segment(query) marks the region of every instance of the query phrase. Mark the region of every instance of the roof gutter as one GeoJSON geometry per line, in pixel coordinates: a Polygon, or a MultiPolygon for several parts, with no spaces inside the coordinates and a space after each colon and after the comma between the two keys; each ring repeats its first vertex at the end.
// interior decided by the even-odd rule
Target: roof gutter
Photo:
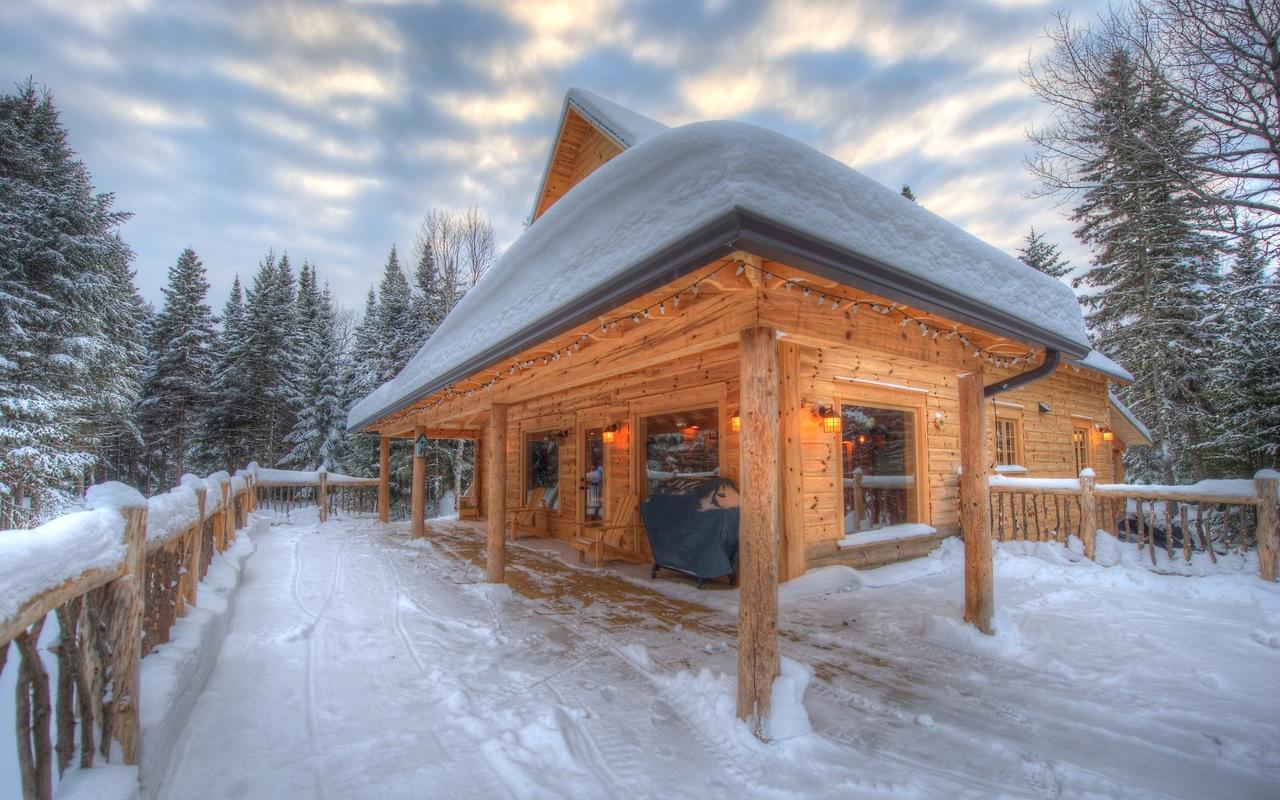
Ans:
{"type": "Polygon", "coordinates": [[[1061,353],[1055,349],[1046,349],[1044,362],[1033,369],[1012,376],[1006,379],[984,387],[984,397],[989,398],[1031,383],[1049,376],[1059,366],[1061,359],[1061,353]]]}

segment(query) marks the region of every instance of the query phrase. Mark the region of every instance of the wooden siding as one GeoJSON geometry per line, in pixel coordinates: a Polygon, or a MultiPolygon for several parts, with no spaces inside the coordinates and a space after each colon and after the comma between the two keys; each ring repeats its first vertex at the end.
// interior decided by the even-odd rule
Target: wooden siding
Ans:
{"type": "Polygon", "coordinates": [[[561,197],[606,162],[622,152],[620,147],[583,118],[571,107],[566,114],[564,124],[558,135],[551,158],[545,182],[533,218],[537,219],[561,197]]]}

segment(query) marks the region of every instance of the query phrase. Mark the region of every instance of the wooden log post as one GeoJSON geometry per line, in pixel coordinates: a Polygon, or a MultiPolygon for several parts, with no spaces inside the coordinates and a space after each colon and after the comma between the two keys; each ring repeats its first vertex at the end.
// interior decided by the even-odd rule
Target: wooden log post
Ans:
{"type": "Polygon", "coordinates": [[[755,326],[740,332],[740,475],[741,483],[739,597],[739,636],[737,714],[761,736],[769,708],[773,683],[779,673],[778,636],[779,468],[779,350],[775,329],[755,326]]]}
{"type": "Polygon", "coordinates": [[[487,492],[485,488],[484,455],[485,439],[478,437],[473,441],[473,472],[471,492],[473,496],[477,517],[482,518],[486,517],[487,492]]]}
{"type": "Polygon", "coordinates": [[[196,490],[198,501],[198,519],[186,549],[186,561],[184,565],[186,583],[185,587],[187,604],[191,606],[195,605],[197,601],[198,584],[200,580],[200,570],[202,565],[203,531],[205,516],[207,488],[200,488],[196,490]]]}
{"type": "Polygon", "coordinates": [[[803,409],[801,396],[799,347],[782,339],[779,343],[779,353],[780,455],[781,504],[780,529],[783,545],[781,549],[780,574],[784,581],[803,575],[806,569],[804,533],[804,512],[802,450],[803,409]]]}
{"type": "Polygon", "coordinates": [[[1257,546],[1259,561],[1260,575],[1264,580],[1276,581],[1280,567],[1278,559],[1280,530],[1277,508],[1277,491],[1280,486],[1280,473],[1270,469],[1258,471],[1255,475],[1255,488],[1258,500],[1257,511],[1257,546]]]}
{"type": "Polygon", "coordinates": [[[1097,503],[1094,491],[1096,479],[1094,471],[1086,467],[1079,474],[1081,518],[1081,537],[1086,557],[1093,561],[1095,556],[1096,536],[1098,525],[1097,503]]]}
{"type": "Polygon", "coordinates": [[[141,743],[139,721],[140,664],[142,655],[142,633],[144,617],[147,507],[144,503],[138,506],[120,509],[126,520],[124,539],[126,550],[124,575],[106,586],[104,596],[110,657],[110,702],[103,711],[108,717],[112,737],[117,741],[125,764],[138,764],[141,743]]]}
{"type": "Polygon", "coordinates": [[[486,581],[493,583],[505,583],[505,541],[504,534],[506,489],[507,409],[506,405],[494,404],[490,412],[489,429],[485,439],[488,443],[487,488],[487,528],[486,581]]]}
{"type": "Polygon", "coordinates": [[[230,481],[221,483],[222,493],[223,510],[220,552],[225,550],[230,542],[234,541],[236,528],[235,519],[234,496],[231,490],[230,481]]]}
{"type": "Polygon", "coordinates": [[[321,523],[326,522],[328,517],[328,489],[327,472],[321,468],[318,477],[318,490],[317,495],[319,515],[319,519],[321,523]]]}
{"type": "Polygon", "coordinates": [[[379,521],[388,524],[390,511],[389,507],[390,499],[390,437],[384,433],[380,438],[379,461],[378,507],[379,521]]]}
{"type": "Polygon", "coordinates": [[[417,426],[414,430],[414,452],[412,464],[411,491],[411,537],[415,539],[425,537],[425,501],[426,479],[426,460],[425,453],[419,453],[417,445],[419,437],[425,435],[425,427],[417,426]]]}
{"type": "Polygon", "coordinates": [[[964,539],[965,585],[964,619],[984,633],[991,634],[994,611],[993,566],[989,504],[990,487],[988,481],[984,416],[983,373],[979,370],[961,374],[958,380],[961,472],[960,479],[960,519],[964,539]]]}

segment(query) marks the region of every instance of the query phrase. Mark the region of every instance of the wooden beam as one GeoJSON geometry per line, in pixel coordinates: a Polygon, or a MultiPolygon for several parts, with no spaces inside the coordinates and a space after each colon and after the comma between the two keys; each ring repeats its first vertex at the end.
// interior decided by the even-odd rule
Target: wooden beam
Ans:
{"type": "Polygon", "coordinates": [[[425,500],[426,478],[426,461],[425,454],[418,454],[416,447],[418,436],[425,432],[425,428],[415,427],[414,444],[415,449],[412,464],[411,493],[411,538],[420,538],[425,536],[425,500]]]}
{"type": "Polygon", "coordinates": [[[802,452],[803,410],[800,385],[800,368],[799,347],[795,344],[782,339],[779,343],[780,406],[781,450],[780,455],[781,505],[780,526],[783,544],[781,551],[780,574],[785,581],[804,574],[807,566],[805,557],[802,452]]]}
{"type": "Polygon", "coordinates": [[[964,619],[984,633],[991,634],[994,603],[989,491],[983,395],[983,375],[981,369],[958,375],[958,396],[960,432],[960,517],[964,543],[965,579],[964,619]]]}
{"type": "Polygon", "coordinates": [[[1263,580],[1276,581],[1280,560],[1277,555],[1280,550],[1280,522],[1277,510],[1277,490],[1280,485],[1280,477],[1274,470],[1261,470],[1255,474],[1255,490],[1258,498],[1257,517],[1257,548],[1259,560],[1260,575],[1263,580]]]}
{"type": "Polygon", "coordinates": [[[740,477],[741,483],[739,641],[737,714],[750,723],[759,736],[769,709],[772,686],[779,672],[777,630],[778,612],[777,597],[778,575],[779,380],[777,335],[773,328],[751,327],[740,332],[741,401],[740,406],[740,477]]]}
{"type": "Polygon", "coordinates": [[[389,523],[390,479],[390,437],[384,432],[380,438],[379,463],[378,506],[379,519],[383,523],[389,523]]]}
{"type": "Polygon", "coordinates": [[[318,483],[317,500],[319,521],[322,523],[326,522],[328,517],[328,494],[327,471],[320,471],[318,478],[318,483]]]}
{"type": "Polygon", "coordinates": [[[488,445],[489,463],[487,467],[487,495],[488,531],[486,562],[486,581],[493,583],[505,583],[505,544],[504,533],[506,484],[507,406],[495,403],[490,410],[489,431],[484,440],[488,445]]]}

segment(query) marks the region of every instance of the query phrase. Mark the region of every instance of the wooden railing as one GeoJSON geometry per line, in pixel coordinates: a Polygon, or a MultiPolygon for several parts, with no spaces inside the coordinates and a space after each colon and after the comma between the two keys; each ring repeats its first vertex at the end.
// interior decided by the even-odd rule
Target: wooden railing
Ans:
{"type": "Polygon", "coordinates": [[[1219,553],[1234,550],[1242,553],[1256,545],[1260,574],[1269,581],[1277,579],[1277,490],[1280,485],[1280,474],[1265,469],[1252,480],[1214,480],[1186,486],[1156,486],[1121,484],[1096,484],[1092,470],[1083,471],[1079,479],[1031,479],[994,476],[990,479],[990,508],[993,537],[1002,541],[1066,541],[1068,534],[1080,537],[1088,557],[1094,558],[1096,531],[1102,530],[1146,550],[1155,565],[1157,549],[1163,549],[1171,560],[1179,550],[1183,559],[1190,562],[1194,550],[1203,552],[1215,562],[1219,553]]]}
{"type": "Polygon", "coordinates": [[[259,469],[257,473],[256,500],[261,507],[288,514],[295,508],[313,505],[318,506],[320,522],[326,521],[329,515],[339,511],[351,513],[373,513],[377,511],[379,479],[373,478],[361,478],[323,471],[310,473],[259,469]]]}
{"type": "MultiPolygon", "coordinates": [[[[16,721],[18,760],[24,798],[51,798],[55,764],[60,776],[77,759],[83,769],[117,751],[126,765],[139,763],[140,660],[169,637],[171,627],[197,599],[198,590],[215,554],[226,550],[257,507],[257,498],[271,486],[258,480],[256,471],[240,471],[233,477],[223,471],[202,480],[188,475],[177,489],[148,499],[129,487],[113,482],[90,489],[86,510],[60,517],[32,530],[0,531],[0,673],[4,670],[12,641],[18,653],[16,721]],[[53,684],[39,652],[39,640],[52,613],[61,631],[47,650],[57,658],[53,684]]],[[[321,517],[343,506],[342,493],[377,487],[377,480],[340,477],[333,488],[321,472],[310,482],[293,483],[321,501],[321,517]]]]}

